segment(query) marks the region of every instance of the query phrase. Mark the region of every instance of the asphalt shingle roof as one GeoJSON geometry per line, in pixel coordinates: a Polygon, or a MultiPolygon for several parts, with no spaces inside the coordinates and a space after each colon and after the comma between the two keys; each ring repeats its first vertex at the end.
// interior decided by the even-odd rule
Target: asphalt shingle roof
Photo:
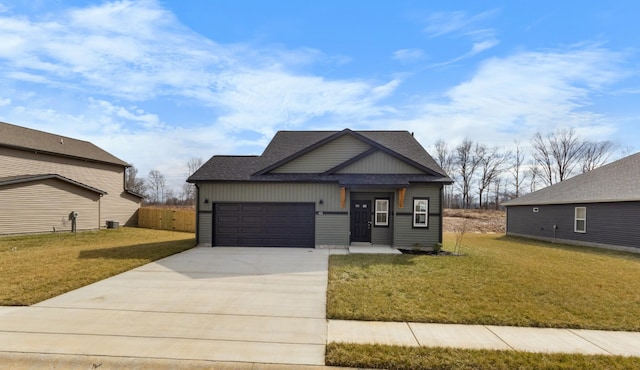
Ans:
{"type": "Polygon", "coordinates": [[[214,156],[208,161],[189,178],[188,182],[207,181],[309,181],[313,182],[336,181],[343,183],[355,184],[363,181],[362,175],[283,174],[255,175],[260,171],[290,160],[298,155],[314,148],[318,145],[342,135],[350,134],[359,139],[369,141],[383,149],[387,150],[409,162],[415,163],[429,170],[433,174],[417,175],[368,175],[367,181],[378,181],[372,183],[387,184],[403,184],[409,181],[438,181],[447,183],[452,181],[408,131],[353,131],[346,129],[342,131],[279,131],[274,137],[260,156],[214,156]]]}
{"type": "Polygon", "coordinates": [[[101,190],[65,177],[57,174],[27,174],[29,175],[24,175],[5,177],[0,177],[0,187],[17,184],[27,183],[31,182],[51,179],[55,179],[66,182],[85,189],[104,195],[109,194],[106,192],[101,190]]]}
{"type": "Polygon", "coordinates": [[[35,152],[40,152],[55,155],[75,158],[118,165],[127,167],[130,165],[95,145],[89,142],[31,129],[2,122],[0,122],[0,146],[35,152]]]}
{"type": "Polygon", "coordinates": [[[640,152],[588,172],[563,181],[513,200],[503,203],[504,206],[587,203],[630,201],[640,201],[640,152]]]}

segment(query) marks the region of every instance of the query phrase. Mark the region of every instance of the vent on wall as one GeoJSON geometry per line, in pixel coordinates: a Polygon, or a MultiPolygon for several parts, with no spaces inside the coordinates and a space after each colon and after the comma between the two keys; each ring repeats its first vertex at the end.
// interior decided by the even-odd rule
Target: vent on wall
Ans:
{"type": "Polygon", "coordinates": [[[538,213],[539,212],[539,208],[538,207],[534,207],[533,210],[534,213],[538,213]]]}

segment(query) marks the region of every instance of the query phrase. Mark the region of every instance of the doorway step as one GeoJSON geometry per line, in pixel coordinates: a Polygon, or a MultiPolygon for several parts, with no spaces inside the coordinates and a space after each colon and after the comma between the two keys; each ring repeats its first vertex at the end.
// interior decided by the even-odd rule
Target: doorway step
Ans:
{"type": "Polygon", "coordinates": [[[349,253],[352,254],[403,254],[398,250],[388,245],[373,245],[367,242],[352,242],[349,248],[349,253]]]}

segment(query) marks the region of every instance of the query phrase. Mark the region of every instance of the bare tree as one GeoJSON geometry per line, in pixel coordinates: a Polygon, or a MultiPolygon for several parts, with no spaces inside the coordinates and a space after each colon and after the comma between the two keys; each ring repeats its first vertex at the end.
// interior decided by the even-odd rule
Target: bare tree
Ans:
{"type": "Polygon", "coordinates": [[[605,164],[608,160],[610,155],[613,148],[613,143],[610,141],[588,141],[584,143],[584,147],[582,159],[582,172],[584,173],[592,170],[605,164]]]}
{"type": "MultiPolygon", "coordinates": [[[[498,178],[503,170],[503,166],[506,160],[506,155],[500,152],[499,148],[495,147],[491,149],[488,149],[482,145],[478,145],[476,152],[477,159],[479,163],[480,175],[478,182],[479,208],[483,208],[483,196],[485,192],[496,178],[498,178]]],[[[488,200],[484,205],[485,209],[487,207],[488,200]]]]}
{"type": "MultiPolygon", "coordinates": [[[[478,181],[478,187],[479,205],[481,209],[483,206],[483,194],[488,190],[490,185],[497,179],[504,170],[503,165],[507,159],[507,155],[501,152],[499,148],[495,147],[492,149],[488,149],[481,145],[476,152],[478,157],[480,172],[480,178],[478,181]]],[[[488,199],[483,207],[488,208],[488,199]]]]}
{"type": "Polygon", "coordinates": [[[550,185],[564,180],[570,177],[576,165],[580,163],[585,147],[585,142],[579,139],[574,129],[565,129],[543,137],[540,133],[536,133],[532,141],[534,163],[539,166],[544,176],[542,178],[546,185],[550,185]]]}
{"type": "Polygon", "coordinates": [[[147,188],[146,190],[145,178],[138,178],[138,171],[136,167],[132,165],[131,167],[126,168],[125,175],[125,189],[131,191],[140,195],[145,196],[147,188]]]}
{"type": "Polygon", "coordinates": [[[166,184],[164,175],[159,171],[154,169],[149,172],[148,176],[148,180],[150,188],[155,192],[152,195],[152,203],[163,203],[163,195],[165,188],[166,184]]]}
{"type": "Polygon", "coordinates": [[[469,208],[471,203],[470,195],[469,195],[473,178],[479,163],[478,155],[480,148],[476,143],[474,151],[474,144],[470,139],[465,138],[462,143],[455,148],[453,162],[460,177],[461,183],[460,185],[462,193],[462,206],[465,208],[469,208]]]}
{"type": "MultiPolygon", "coordinates": [[[[182,188],[184,203],[195,204],[196,192],[195,184],[189,183],[185,183],[182,188]]],[[[189,177],[195,173],[203,164],[203,159],[199,157],[194,157],[189,159],[187,163],[188,172],[187,177],[189,177]]]]}
{"type": "Polygon", "coordinates": [[[550,185],[554,183],[554,171],[553,158],[551,150],[540,133],[539,132],[534,135],[532,142],[532,146],[533,150],[532,157],[535,167],[532,168],[532,173],[533,177],[541,178],[546,185],[550,185]]]}
{"type": "Polygon", "coordinates": [[[514,198],[518,198],[520,195],[520,189],[522,186],[526,177],[526,172],[523,172],[522,168],[525,160],[526,153],[521,149],[519,140],[514,140],[515,146],[513,154],[510,155],[511,163],[508,169],[508,171],[512,178],[512,184],[514,188],[514,198]]]}
{"type": "MultiPolygon", "coordinates": [[[[435,144],[436,155],[436,159],[439,165],[449,176],[453,176],[453,153],[450,151],[446,142],[442,140],[438,140],[435,144]]],[[[449,208],[452,206],[453,188],[452,186],[445,186],[443,191],[444,195],[444,207],[449,208]]]]}
{"type": "Polygon", "coordinates": [[[200,157],[193,157],[187,162],[188,172],[189,170],[188,176],[190,176],[198,170],[203,164],[203,159],[200,157]]]}
{"type": "Polygon", "coordinates": [[[541,176],[541,172],[538,167],[534,164],[530,167],[529,172],[529,179],[530,177],[529,188],[530,186],[529,192],[533,192],[537,190],[538,180],[541,176]]]}

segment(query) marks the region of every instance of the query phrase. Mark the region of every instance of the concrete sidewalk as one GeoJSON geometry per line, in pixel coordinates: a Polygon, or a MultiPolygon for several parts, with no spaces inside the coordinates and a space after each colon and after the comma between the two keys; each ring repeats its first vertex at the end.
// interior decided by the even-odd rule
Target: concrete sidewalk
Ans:
{"type": "Polygon", "coordinates": [[[640,332],[619,332],[592,330],[509,327],[496,326],[390,322],[328,320],[328,343],[333,342],[369,344],[379,344],[411,346],[447,347],[470,349],[514,350],[528,352],[553,353],[576,353],[592,355],[616,355],[640,357],[640,332]]]}

